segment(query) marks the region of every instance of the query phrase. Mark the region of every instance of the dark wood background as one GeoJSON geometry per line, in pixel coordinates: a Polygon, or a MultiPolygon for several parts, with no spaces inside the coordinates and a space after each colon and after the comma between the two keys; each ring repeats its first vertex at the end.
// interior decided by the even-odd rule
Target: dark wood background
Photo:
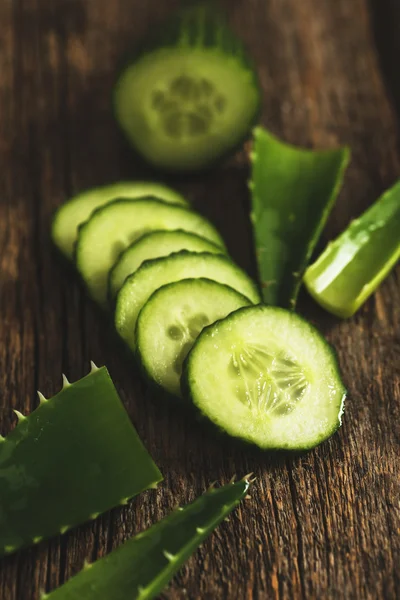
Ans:
{"type": "MultiPolygon", "coordinates": [[[[395,598],[400,594],[400,402],[399,271],[393,273],[353,319],[343,322],[326,315],[303,294],[299,309],[319,326],[337,349],[349,394],[343,428],[330,441],[301,458],[273,457],[219,440],[185,416],[161,405],[145,390],[134,367],[123,358],[104,323],[72,277],[55,258],[49,239],[51,213],[64,199],[82,188],[124,178],[150,176],[121,140],[111,116],[109,98],[116,67],[124,52],[177,5],[176,1],[146,0],[0,0],[0,423],[4,434],[14,425],[11,406],[27,413],[37,405],[36,388],[48,396],[60,389],[62,371],[73,381],[88,372],[90,359],[109,368],[137,430],[166,477],[158,490],[144,493],[133,502],[67,534],[0,561],[0,600],[37,600],[40,589],[52,590],[81,568],[85,558],[93,561],[169,512],[176,503],[186,503],[201,493],[212,480],[226,481],[233,475],[254,471],[258,478],[250,498],[210,539],[185,566],[162,597],[182,599],[322,598],[342,599],[395,598]]],[[[342,193],[330,219],[324,241],[342,229],[400,175],[398,120],[400,105],[400,9],[398,0],[225,0],[231,23],[244,39],[257,64],[264,94],[262,122],[287,141],[321,149],[347,143],[354,151],[342,193]]],[[[247,188],[248,164],[243,152],[214,172],[171,183],[188,195],[196,207],[213,219],[224,235],[234,258],[254,275],[247,188]]]]}

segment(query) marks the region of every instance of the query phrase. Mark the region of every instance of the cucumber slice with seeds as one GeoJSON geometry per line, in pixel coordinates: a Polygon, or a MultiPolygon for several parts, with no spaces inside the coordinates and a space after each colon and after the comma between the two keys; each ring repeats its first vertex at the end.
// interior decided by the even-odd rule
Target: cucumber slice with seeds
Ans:
{"type": "Polygon", "coordinates": [[[149,198],[138,200],[116,200],[96,210],[88,221],[80,227],[76,249],[76,261],[77,267],[93,299],[103,306],[107,306],[107,286],[109,273],[122,251],[129,245],[145,233],[153,230],[182,228],[188,231],[194,231],[224,248],[223,242],[218,232],[208,220],[196,213],[177,205],[168,204],[164,202],[149,198]]]}
{"type": "Polygon", "coordinates": [[[118,182],[107,185],[86,190],[76,195],[59,207],[54,216],[52,226],[52,239],[61,252],[68,258],[72,260],[74,252],[74,248],[78,235],[78,226],[88,220],[94,210],[107,203],[118,198],[138,198],[146,196],[151,196],[169,203],[187,206],[187,201],[176,191],[162,184],[154,182],[139,181],[137,182],[118,182]]]}
{"type": "Polygon", "coordinates": [[[122,286],[126,278],[137,270],[145,260],[161,257],[183,250],[187,250],[193,252],[207,252],[220,254],[224,252],[220,247],[209,241],[195,234],[181,230],[170,231],[156,231],[145,235],[131,245],[123,252],[111,271],[109,279],[109,294],[111,299],[115,298],[119,290],[122,286]]]}
{"type": "Polygon", "coordinates": [[[228,27],[214,5],[200,4],[181,10],[163,29],[164,33],[158,43],[140,55],[123,70],[116,84],[114,92],[114,103],[116,119],[132,145],[150,162],[158,167],[170,170],[194,170],[206,167],[239,144],[257,119],[260,105],[260,93],[257,75],[245,52],[242,44],[228,27]]]}
{"type": "Polygon", "coordinates": [[[118,294],[115,315],[115,325],[118,332],[133,351],[136,345],[135,327],[139,312],[152,294],[158,289],[166,284],[189,278],[207,278],[231,287],[255,303],[260,302],[260,295],[254,283],[249,276],[225,256],[207,253],[194,253],[183,251],[167,257],[146,261],[134,274],[128,277],[118,294]]]}
{"type": "Polygon", "coordinates": [[[334,433],[341,423],[345,393],[334,351],[313,326],[296,314],[283,309],[261,305],[256,307],[244,308],[203,330],[186,359],[182,379],[182,388],[186,397],[190,398],[196,407],[216,425],[229,434],[266,449],[306,450],[318,445],[334,433]]]}
{"type": "Polygon", "coordinates": [[[154,292],[140,312],[136,327],[137,353],[142,366],[150,379],[172,394],[180,397],[180,379],[183,362],[196,339],[204,327],[242,307],[251,305],[250,300],[230,287],[208,279],[201,278],[197,279],[186,279],[166,285],[154,292]]]}

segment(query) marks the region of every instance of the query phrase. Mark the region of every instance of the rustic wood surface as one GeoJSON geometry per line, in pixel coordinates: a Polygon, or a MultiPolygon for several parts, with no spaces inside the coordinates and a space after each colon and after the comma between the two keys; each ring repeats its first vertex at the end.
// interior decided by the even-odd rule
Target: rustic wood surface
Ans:
{"type": "MultiPolygon", "coordinates": [[[[67,534],[0,561],[0,600],[37,600],[41,589],[52,590],[81,568],[85,558],[92,560],[118,546],[123,540],[164,516],[178,502],[184,504],[198,495],[215,479],[225,483],[232,475],[254,471],[258,478],[249,500],[195,554],[164,593],[163,598],[245,599],[327,598],[342,599],[396,598],[400,593],[400,402],[399,271],[394,272],[354,318],[343,323],[324,314],[303,293],[299,309],[320,327],[337,349],[349,394],[343,428],[329,441],[303,457],[272,457],[217,439],[190,419],[157,403],[112,340],[106,325],[53,253],[48,232],[52,212],[64,199],[82,188],[124,178],[149,175],[121,140],[110,113],[109,96],[118,61],[125,51],[179,3],[169,0],[0,0],[0,423],[3,434],[15,425],[10,407],[29,413],[37,404],[36,389],[48,396],[60,389],[62,371],[73,381],[88,372],[90,359],[109,368],[137,430],[166,477],[158,490],[144,493],[133,502],[67,534]]],[[[325,240],[338,232],[400,175],[397,119],[400,107],[400,10],[398,0],[225,0],[231,23],[245,40],[257,64],[264,94],[262,122],[287,141],[317,148],[349,144],[354,152],[344,187],[325,234],[325,240]]],[[[247,189],[248,165],[242,152],[215,172],[170,182],[190,197],[196,207],[216,222],[236,260],[254,275],[247,189]]]]}

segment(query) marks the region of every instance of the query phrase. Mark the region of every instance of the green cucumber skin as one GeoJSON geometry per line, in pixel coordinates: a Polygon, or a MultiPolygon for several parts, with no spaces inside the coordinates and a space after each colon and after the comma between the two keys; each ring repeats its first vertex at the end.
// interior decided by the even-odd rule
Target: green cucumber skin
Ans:
{"type": "Polygon", "coordinates": [[[108,280],[113,264],[107,273],[106,282],[107,288],[105,291],[106,298],[102,303],[96,298],[94,298],[86,283],[82,271],[80,256],[81,237],[84,237],[85,229],[91,227],[91,220],[104,211],[109,210],[111,206],[122,204],[133,204],[136,202],[142,202],[148,200],[160,206],[169,206],[178,210],[180,209],[184,212],[190,213],[201,218],[202,222],[206,224],[212,233],[214,239],[208,241],[212,241],[216,245],[220,244],[222,253],[226,253],[226,248],[223,240],[216,228],[207,218],[183,206],[175,205],[150,197],[140,199],[136,200],[120,198],[116,199],[104,206],[101,206],[92,213],[90,219],[78,227],[78,239],[75,246],[74,257],[74,262],[79,275],[82,282],[91,299],[95,301],[101,308],[108,309],[108,280]]]}
{"type": "Polygon", "coordinates": [[[253,132],[254,144],[251,155],[252,167],[252,177],[250,183],[252,209],[251,218],[258,265],[259,277],[263,287],[263,297],[266,304],[276,305],[294,310],[305,270],[342,185],[344,175],[350,159],[350,150],[345,147],[333,150],[317,151],[298,148],[281,141],[264,128],[256,127],[253,132]],[[290,203],[277,202],[276,196],[283,191],[290,203]],[[303,220],[304,207],[307,215],[314,209],[313,219],[303,220]],[[301,195],[305,196],[302,204],[298,203],[299,187],[301,195]],[[301,191],[305,186],[307,196],[301,191]],[[282,167],[286,160],[286,172],[282,167]],[[327,184],[321,178],[329,179],[327,184]],[[268,203],[268,195],[273,196],[268,203]],[[307,200],[309,206],[303,207],[307,200]],[[291,214],[293,221],[288,218],[291,214]]]}
{"type": "MultiPolygon", "coordinates": [[[[125,291],[125,286],[129,286],[129,282],[134,279],[139,270],[143,272],[147,269],[151,269],[153,263],[160,262],[170,260],[177,260],[181,257],[192,255],[193,253],[184,250],[177,253],[173,253],[168,257],[164,257],[157,259],[148,260],[143,263],[138,271],[127,278],[124,284],[119,292],[117,297],[114,318],[114,322],[115,328],[123,341],[129,346],[128,342],[123,335],[124,328],[121,326],[120,313],[125,311],[122,304],[125,291]]],[[[210,256],[214,258],[217,257],[222,262],[231,264],[241,272],[247,275],[247,280],[251,285],[251,290],[254,295],[254,301],[251,297],[250,299],[253,303],[261,302],[260,294],[257,286],[244,271],[235,265],[231,259],[224,255],[218,255],[206,253],[195,253],[200,257],[210,256]]]]}
{"type": "MultiPolygon", "coordinates": [[[[400,258],[400,180],[383,194],[357,219],[353,220],[350,224],[334,241],[330,242],[326,248],[313,264],[308,267],[304,277],[304,282],[309,293],[324,309],[341,318],[350,318],[374,292],[396,264],[400,258]],[[363,278],[363,284],[357,295],[352,295],[351,301],[340,296],[340,289],[346,281],[346,291],[349,287],[348,282],[365,270],[367,257],[358,255],[372,246],[376,251],[372,256],[372,260],[369,264],[367,277],[363,278]],[[335,281],[339,280],[339,295],[334,299],[325,298],[324,288],[318,291],[316,280],[329,270],[335,268],[336,279],[330,281],[335,288],[335,281]],[[372,277],[373,261],[381,252],[385,252],[385,259],[374,272],[372,277]],[[346,269],[357,265],[361,261],[360,268],[357,268],[357,273],[343,274],[346,269]],[[373,239],[377,234],[379,241],[374,244],[373,239]],[[347,249],[341,261],[340,257],[342,251],[347,249]],[[388,241],[390,245],[390,249],[383,247],[388,241]]],[[[325,286],[329,289],[330,285],[325,286]]]]}
{"type": "MultiPolygon", "coordinates": [[[[146,380],[153,389],[167,398],[172,400],[181,406],[187,407],[187,402],[183,401],[182,397],[169,392],[153,378],[147,366],[147,362],[146,357],[140,352],[141,344],[140,327],[139,325],[141,314],[146,305],[154,299],[161,290],[173,288],[178,282],[174,282],[165,285],[155,291],[150,297],[140,311],[135,327],[136,333],[136,345],[133,354],[140,368],[141,372],[145,377],[146,380]]],[[[242,299],[243,303],[248,306],[252,305],[251,301],[245,296],[236,290],[225,284],[222,284],[206,278],[203,277],[199,278],[189,278],[181,281],[191,282],[192,281],[201,281],[217,283],[217,285],[227,290],[229,290],[242,299]]]]}
{"type": "Polygon", "coordinates": [[[69,260],[73,260],[74,254],[74,247],[77,241],[79,226],[88,220],[93,212],[99,208],[119,197],[125,197],[126,190],[130,188],[133,190],[143,188],[143,193],[132,196],[127,194],[126,197],[131,199],[147,196],[151,191],[152,197],[168,203],[181,205],[190,208],[189,204],[178,192],[159,182],[141,181],[120,181],[104,185],[86,189],[79,192],[58,207],[53,216],[51,228],[51,235],[53,243],[61,254],[69,260]],[[87,213],[84,218],[75,224],[73,228],[75,235],[67,236],[74,238],[73,242],[66,239],[60,240],[60,233],[63,227],[63,223],[64,213],[69,211],[73,206],[84,203],[87,198],[94,196],[97,192],[100,197],[100,202],[89,211],[84,211],[87,213]],[[107,194],[109,191],[110,198],[104,201],[104,198],[107,194]]]}
{"type": "Polygon", "coordinates": [[[152,163],[158,170],[167,174],[175,172],[193,172],[206,171],[215,168],[241,148],[245,142],[250,139],[252,129],[259,121],[262,110],[262,90],[255,64],[243,44],[227,25],[225,17],[220,9],[211,1],[195,2],[192,6],[179,9],[160,27],[156,33],[141,42],[135,51],[126,55],[121,64],[111,98],[112,110],[116,122],[123,136],[140,157],[149,162],[120,123],[118,118],[117,97],[118,82],[128,68],[133,64],[139,61],[145,56],[160,48],[179,48],[183,50],[194,48],[214,49],[218,48],[229,57],[235,58],[251,76],[251,83],[256,93],[258,99],[254,113],[249,121],[248,130],[232,146],[205,164],[187,167],[181,166],[173,166],[157,163],[152,163]]]}
{"type": "MultiPolygon", "coordinates": [[[[232,313],[227,317],[205,327],[195,342],[191,350],[188,354],[183,364],[181,380],[181,386],[182,398],[192,407],[198,418],[203,423],[208,423],[209,429],[217,435],[241,445],[247,446],[258,450],[263,453],[267,452],[282,453],[290,455],[308,452],[329,439],[339,430],[342,424],[342,417],[345,407],[345,402],[347,399],[347,390],[343,385],[337,353],[334,347],[330,344],[321,336],[325,343],[325,347],[328,349],[335,367],[337,377],[342,382],[343,398],[337,421],[328,432],[315,443],[307,445],[300,445],[295,448],[291,447],[273,446],[261,446],[249,438],[234,436],[230,434],[221,426],[214,423],[196,402],[192,391],[191,380],[190,365],[191,357],[200,345],[203,337],[207,335],[215,326],[228,320],[233,320],[239,317],[244,313],[249,310],[249,307],[243,307],[232,313]]],[[[263,304],[251,306],[252,311],[258,309],[262,311],[266,306],[263,304]]],[[[296,315],[307,327],[311,326],[309,322],[300,315],[296,315]]],[[[267,307],[278,311],[286,312],[286,309],[278,307],[267,307]]]]}
{"type": "MultiPolygon", "coordinates": [[[[204,241],[209,248],[201,251],[211,252],[211,248],[214,253],[219,254],[227,255],[227,251],[219,246],[215,243],[195,233],[180,229],[178,230],[155,230],[142,236],[136,240],[125,249],[109,273],[108,280],[108,294],[110,306],[115,305],[116,297],[118,293],[114,294],[112,284],[114,271],[117,269],[120,259],[134,247],[154,234],[165,233],[182,233],[200,241],[204,241]]],[[[160,254],[157,258],[169,256],[165,254],[160,254]]],[[[168,255],[176,252],[183,251],[181,250],[175,250],[168,255]]],[[[200,250],[188,250],[192,252],[200,252],[200,250]]],[[[133,270],[130,274],[131,276],[134,272],[133,270]]]]}
{"type": "Polygon", "coordinates": [[[63,585],[44,597],[48,600],[126,600],[130,599],[147,600],[157,597],[166,585],[183,564],[214,530],[238,505],[245,498],[251,483],[247,477],[241,480],[229,483],[219,488],[212,487],[204,494],[188,505],[176,509],[160,521],[127,541],[108,555],[87,566],[63,585]]]}

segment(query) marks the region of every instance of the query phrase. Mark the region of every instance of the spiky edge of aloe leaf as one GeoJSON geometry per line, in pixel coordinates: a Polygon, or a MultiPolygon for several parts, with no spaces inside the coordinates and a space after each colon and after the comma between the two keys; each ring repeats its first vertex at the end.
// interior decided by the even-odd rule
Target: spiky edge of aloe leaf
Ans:
{"type": "Polygon", "coordinates": [[[46,600],[72,600],[78,598],[87,600],[123,600],[130,598],[140,600],[148,600],[157,596],[181,566],[216,527],[246,496],[251,481],[250,474],[243,479],[235,483],[233,477],[230,483],[220,488],[216,488],[212,485],[206,493],[189,505],[182,508],[178,508],[165,518],[125,543],[107,556],[88,566],[64,585],[53,592],[45,596],[46,600]]]}
{"type": "Polygon", "coordinates": [[[126,503],[130,498],[144,490],[155,486],[163,477],[144,447],[123,406],[106,368],[97,368],[93,362],[90,374],[71,384],[63,374],[63,389],[48,401],[39,391],[40,405],[27,417],[16,411],[18,423],[6,438],[0,438],[0,555],[9,554],[22,547],[37,543],[50,536],[65,532],[82,522],[94,519],[107,510],[126,503]]]}
{"type": "MultiPolygon", "coordinates": [[[[251,194],[251,218],[259,275],[264,301],[268,304],[294,309],[304,273],[343,183],[343,178],[351,156],[349,148],[343,147],[337,149],[319,151],[299,148],[281,141],[260,125],[253,130],[253,149],[250,155],[252,166],[252,173],[249,187],[251,194]],[[324,170],[322,176],[328,181],[325,192],[318,205],[306,205],[298,202],[299,191],[304,182],[304,170],[308,169],[307,177],[310,181],[310,195],[314,190],[313,181],[321,180],[320,168],[324,170]],[[275,161],[276,165],[275,176],[285,179],[285,187],[291,191],[293,197],[283,198],[278,208],[274,205],[275,197],[269,202],[269,193],[273,187],[270,176],[263,182],[264,171],[275,161]],[[296,216],[306,211],[310,224],[307,238],[298,246],[285,229],[295,231],[296,216]],[[286,259],[287,267],[282,273],[280,280],[266,280],[265,276],[272,271],[271,266],[278,261],[282,264],[286,259]],[[274,248],[274,241],[278,248],[286,244],[285,251],[274,248]],[[276,222],[276,230],[269,224],[274,218],[276,222]],[[286,160],[291,167],[284,168],[286,160]],[[268,223],[263,221],[268,214],[268,223]]],[[[300,224],[304,232],[304,222],[300,224]]]]}

